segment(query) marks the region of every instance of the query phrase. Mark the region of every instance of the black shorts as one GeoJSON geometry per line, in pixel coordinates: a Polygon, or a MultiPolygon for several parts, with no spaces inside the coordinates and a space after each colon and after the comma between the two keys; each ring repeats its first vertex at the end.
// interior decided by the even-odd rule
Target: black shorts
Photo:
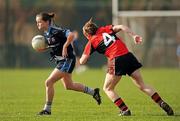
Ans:
{"type": "Polygon", "coordinates": [[[142,65],[136,58],[133,54],[129,52],[129,53],[126,54],[122,56],[115,57],[114,59],[110,60],[108,60],[108,68],[107,72],[111,74],[115,74],[113,75],[119,76],[128,74],[129,76],[136,70],[141,67],[142,67],[142,65]]]}
{"type": "Polygon", "coordinates": [[[68,58],[61,60],[57,61],[57,65],[56,68],[61,71],[63,72],[72,73],[74,69],[76,61],[75,57],[73,58],[68,58]]]}

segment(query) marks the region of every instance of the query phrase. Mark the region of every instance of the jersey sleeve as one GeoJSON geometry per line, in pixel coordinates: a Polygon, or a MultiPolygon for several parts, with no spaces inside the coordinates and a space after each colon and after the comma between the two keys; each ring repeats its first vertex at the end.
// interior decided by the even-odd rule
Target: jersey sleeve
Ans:
{"type": "Polygon", "coordinates": [[[106,28],[107,30],[111,30],[115,33],[117,33],[113,31],[113,26],[115,25],[107,25],[106,28]]]}
{"type": "Polygon", "coordinates": [[[83,54],[88,55],[88,56],[92,54],[95,50],[91,44],[91,42],[88,42],[85,47],[83,54]]]}
{"type": "Polygon", "coordinates": [[[107,25],[106,27],[107,29],[111,29],[112,30],[113,25],[107,25]]]}
{"type": "Polygon", "coordinates": [[[66,31],[65,29],[65,36],[68,37],[71,32],[68,28],[66,31]]]}
{"type": "Polygon", "coordinates": [[[67,38],[71,32],[69,29],[64,29],[60,30],[61,35],[67,38]]]}
{"type": "Polygon", "coordinates": [[[57,30],[59,35],[63,37],[67,38],[71,32],[69,29],[60,29],[58,28],[57,30]]]}

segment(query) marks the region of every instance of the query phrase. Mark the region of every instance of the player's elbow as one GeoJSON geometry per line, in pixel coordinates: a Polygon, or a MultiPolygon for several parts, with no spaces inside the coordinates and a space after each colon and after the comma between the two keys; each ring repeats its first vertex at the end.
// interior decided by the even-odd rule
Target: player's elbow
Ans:
{"type": "Polygon", "coordinates": [[[113,29],[114,32],[118,32],[124,29],[124,26],[122,25],[115,25],[114,24],[113,29]]]}

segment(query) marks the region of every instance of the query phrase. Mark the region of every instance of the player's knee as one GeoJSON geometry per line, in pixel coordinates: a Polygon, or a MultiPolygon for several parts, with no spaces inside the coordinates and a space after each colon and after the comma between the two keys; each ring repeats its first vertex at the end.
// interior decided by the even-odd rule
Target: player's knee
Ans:
{"type": "Polygon", "coordinates": [[[51,79],[47,79],[45,82],[45,86],[48,87],[54,86],[52,85],[54,84],[53,81],[51,79]]]}

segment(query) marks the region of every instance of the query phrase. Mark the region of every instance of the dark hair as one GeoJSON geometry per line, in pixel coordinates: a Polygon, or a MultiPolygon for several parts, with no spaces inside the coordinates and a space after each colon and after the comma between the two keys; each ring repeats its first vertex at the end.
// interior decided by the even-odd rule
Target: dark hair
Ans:
{"type": "Polygon", "coordinates": [[[87,22],[86,23],[83,27],[83,32],[84,30],[87,34],[94,35],[95,35],[98,28],[98,26],[94,23],[92,22],[92,18],[89,18],[91,19],[87,22]]]}
{"type": "Polygon", "coordinates": [[[53,20],[55,16],[55,14],[54,13],[50,13],[42,12],[38,14],[37,13],[36,17],[42,17],[42,20],[45,21],[49,21],[50,24],[53,20]]]}

